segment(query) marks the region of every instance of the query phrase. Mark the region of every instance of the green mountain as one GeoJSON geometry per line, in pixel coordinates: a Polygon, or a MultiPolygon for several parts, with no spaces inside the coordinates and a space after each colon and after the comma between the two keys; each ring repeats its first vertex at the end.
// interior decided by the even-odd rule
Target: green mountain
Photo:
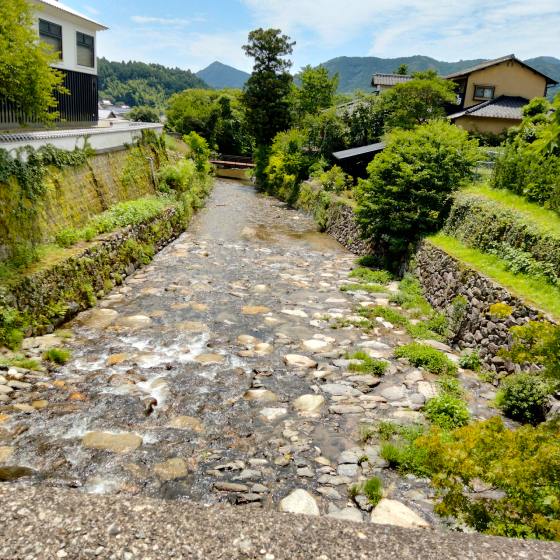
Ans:
{"type": "Polygon", "coordinates": [[[213,89],[220,89],[229,88],[242,89],[250,75],[247,73],[216,61],[204,69],[196,73],[196,76],[201,79],[213,89]]]}
{"type": "MultiPolygon", "coordinates": [[[[338,73],[340,77],[340,92],[349,93],[359,89],[366,91],[371,89],[371,78],[374,73],[392,73],[402,64],[406,64],[410,72],[434,69],[441,75],[445,75],[460,71],[483,62],[485,59],[463,60],[455,62],[447,62],[439,61],[429,57],[417,55],[416,56],[387,59],[372,57],[339,57],[328,61],[322,64],[332,74],[338,73]]],[[[560,82],[560,60],[553,57],[538,57],[525,61],[532,66],[560,82]]]]}
{"type": "Polygon", "coordinates": [[[162,107],[168,97],[175,93],[192,88],[208,88],[207,84],[197,76],[189,70],[183,70],[179,68],[169,68],[159,64],[149,64],[134,61],[124,62],[112,62],[102,57],[98,62],[99,86],[99,99],[108,99],[114,102],[120,102],[131,106],[142,105],[147,105],[155,107],[162,107]]]}
{"type": "MultiPolygon", "coordinates": [[[[560,83],[560,60],[553,57],[542,56],[537,58],[527,59],[525,62],[539,71],[554,79],[560,83]]],[[[551,100],[556,94],[560,93],[560,85],[548,89],[549,94],[548,96],[551,100]]]]}

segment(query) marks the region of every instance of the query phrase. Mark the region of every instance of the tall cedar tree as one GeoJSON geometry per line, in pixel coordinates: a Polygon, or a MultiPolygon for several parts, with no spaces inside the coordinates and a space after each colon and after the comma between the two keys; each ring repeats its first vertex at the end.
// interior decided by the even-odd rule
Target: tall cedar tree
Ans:
{"type": "Polygon", "coordinates": [[[52,68],[50,64],[58,60],[58,56],[45,44],[38,41],[37,35],[33,28],[33,20],[31,8],[26,0],[2,0],[0,4],[0,98],[5,99],[21,111],[25,121],[28,117],[38,122],[47,122],[55,120],[58,116],[55,92],[68,93],[62,85],[63,79],[62,73],[52,68]]]}
{"type": "Polygon", "coordinates": [[[265,29],[260,28],[251,32],[248,37],[248,44],[243,46],[245,53],[254,59],[253,71],[244,88],[243,101],[246,107],[247,113],[246,117],[249,128],[255,138],[257,146],[270,146],[277,133],[288,129],[291,121],[289,96],[293,79],[288,71],[293,62],[284,58],[292,53],[295,42],[291,42],[289,37],[282,34],[280,29],[265,29]]]}

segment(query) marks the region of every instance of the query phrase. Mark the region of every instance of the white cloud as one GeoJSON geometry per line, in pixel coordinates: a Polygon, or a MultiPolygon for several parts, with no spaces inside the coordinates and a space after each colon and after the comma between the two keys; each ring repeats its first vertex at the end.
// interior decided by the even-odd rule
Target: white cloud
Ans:
{"type": "Polygon", "coordinates": [[[418,54],[424,54],[447,60],[499,56],[513,51],[523,58],[544,54],[559,56],[558,30],[560,26],[560,3],[556,0],[492,0],[448,0],[444,2],[435,0],[346,0],[342,3],[338,0],[241,0],[250,9],[258,25],[278,27],[296,38],[310,34],[316,38],[316,48],[342,48],[346,45],[363,43],[366,36],[371,48],[356,54],[389,57],[418,54]]]}

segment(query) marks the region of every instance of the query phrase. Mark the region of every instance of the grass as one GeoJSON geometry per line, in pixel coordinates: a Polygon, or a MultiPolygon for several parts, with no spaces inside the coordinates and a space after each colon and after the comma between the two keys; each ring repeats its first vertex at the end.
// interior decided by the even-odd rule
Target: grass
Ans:
{"type": "Polygon", "coordinates": [[[363,267],[359,267],[351,271],[349,277],[362,280],[368,283],[387,284],[392,280],[392,275],[388,272],[384,270],[373,270],[369,268],[363,267]]]}
{"type": "Polygon", "coordinates": [[[427,345],[418,343],[412,343],[395,349],[394,353],[395,357],[407,359],[412,365],[423,368],[430,373],[441,375],[455,375],[457,372],[457,366],[442,352],[427,345]]]}
{"type": "Polygon", "coordinates": [[[460,192],[467,194],[473,194],[494,201],[507,208],[515,211],[523,215],[528,219],[543,233],[551,234],[560,238],[560,216],[555,212],[547,209],[537,204],[532,203],[517,195],[506,190],[498,189],[494,189],[485,184],[479,184],[467,188],[460,192]]]}
{"type": "Polygon", "coordinates": [[[542,311],[551,315],[556,319],[560,319],[560,287],[544,284],[541,279],[524,274],[514,274],[508,270],[505,262],[496,256],[466,246],[454,238],[440,234],[428,238],[429,241],[452,256],[505,287],[514,295],[538,308],[542,311]]]}
{"type": "Polygon", "coordinates": [[[37,371],[41,369],[40,363],[34,359],[25,358],[24,356],[17,355],[9,358],[0,358],[0,365],[11,367],[16,367],[24,369],[37,371]]]}
{"type": "Polygon", "coordinates": [[[43,353],[43,359],[52,363],[59,365],[63,365],[67,363],[71,358],[71,354],[68,350],[59,348],[52,348],[43,353]]]}
{"type": "Polygon", "coordinates": [[[360,351],[345,355],[347,359],[355,360],[359,360],[361,363],[352,363],[348,366],[350,371],[362,374],[383,375],[386,371],[389,365],[388,362],[370,357],[366,352],[360,351]]]}
{"type": "Polygon", "coordinates": [[[387,290],[386,286],[379,284],[375,284],[366,283],[362,284],[350,284],[342,285],[339,289],[344,292],[364,291],[370,293],[375,293],[386,292],[387,290]]]}

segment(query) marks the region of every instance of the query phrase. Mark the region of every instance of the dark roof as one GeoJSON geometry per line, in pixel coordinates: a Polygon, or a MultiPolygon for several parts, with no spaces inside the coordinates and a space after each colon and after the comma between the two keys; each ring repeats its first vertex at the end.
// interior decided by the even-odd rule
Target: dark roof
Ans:
{"type": "Polygon", "coordinates": [[[407,82],[411,80],[412,76],[408,75],[392,74],[377,73],[373,75],[372,84],[374,87],[378,85],[387,86],[393,86],[399,83],[407,82]]]}
{"type": "Polygon", "coordinates": [[[370,154],[374,154],[381,151],[386,147],[386,143],[381,142],[373,144],[356,148],[349,149],[341,151],[335,152],[332,154],[335,159],[340,160],[348,159],[362,155],[370,154]]]}
{"type": "Polygon", "coordinates": [[[552,85],[558,84],[558,82],[517,58],[514,54],[511,54],[506,56],[484,62],[472,67],[445,76],[446,79],[452,79],[466,76],[474,72],[509,61],[515,61],[539,75],[545,78],[547,84],[552,85]]]}
{"type": "Polygon", "coordinates": [[[475,105],[457,113],[451,115],[448,117],[451,121],[464,116],[471,116],[485,118],[497,118],[515,120],[520,120],[523,118],[522,113],[522,108],[530,101],[522,97],[502,95],[494,99],[475,105]]]}

